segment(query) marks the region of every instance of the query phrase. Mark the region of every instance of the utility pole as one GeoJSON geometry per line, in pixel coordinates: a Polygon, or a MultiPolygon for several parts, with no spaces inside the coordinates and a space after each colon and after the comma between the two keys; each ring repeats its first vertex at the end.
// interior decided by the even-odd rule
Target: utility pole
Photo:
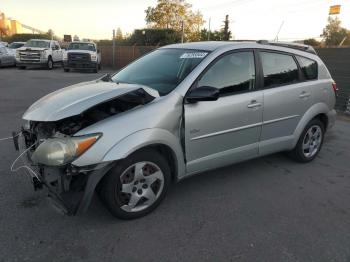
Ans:
{"type": "Polygon", "coordinates": [[[181,43],[184,43],[184,20],[181,21],[182,32],[181,39],[181,43]]]}
{"type": "Polygon", "coordinates": [[[112,44],[112,65],[114,69],[115,66],[115,29],[113,29],[113,33],[112,44]]]}
{"type": "Polygon", "coordinates": [[[210,41],[211,25],[211,16],[209,19],[208,33],[208,41],[210,41]]]}

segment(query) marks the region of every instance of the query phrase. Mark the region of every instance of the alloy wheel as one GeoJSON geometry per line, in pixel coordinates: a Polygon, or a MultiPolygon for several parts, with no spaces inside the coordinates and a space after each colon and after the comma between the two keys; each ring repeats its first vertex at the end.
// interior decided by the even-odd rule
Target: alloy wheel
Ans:
{"type": "Polygon", "coordinates": [[[322,142],[322,138],[323,134],[322,135],[322,130],[318,125],[314,125],[309,128],[304,137],[302,147],[303,153],[306,158],[310,158],[314,156],[319,150],[322,142]]]}
{"type": "Polygon", "coordinates": [[[117,197],[121,203],[121,209],[127,212],[136,212],[141,211],[151,206],[158,199],[162,192],[164,185],[164,175],[160,168],[154,163],[144,161],[146,162],[139,162],[132,165],[125,170],[120,177],[121,187],[117,188],[117,197]]]}

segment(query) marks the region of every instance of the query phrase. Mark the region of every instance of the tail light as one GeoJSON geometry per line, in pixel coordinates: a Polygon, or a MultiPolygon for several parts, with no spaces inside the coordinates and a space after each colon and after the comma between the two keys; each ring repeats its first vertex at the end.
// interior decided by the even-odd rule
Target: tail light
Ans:
{"type": "Polygon", "coordinates": [[[332,85],[335,95],[337,95],[337,93],[339,90],[335,82],[333,82],[332,85]]]}

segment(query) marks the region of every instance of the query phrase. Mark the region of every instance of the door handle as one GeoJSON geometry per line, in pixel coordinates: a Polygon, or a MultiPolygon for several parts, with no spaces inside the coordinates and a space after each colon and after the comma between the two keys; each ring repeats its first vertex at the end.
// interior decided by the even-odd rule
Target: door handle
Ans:
{"type": "Polygon", "coordinates": [[[246,106],[249,108],[257,108],[262,106],[263,105],[255,100],[253,100],[250,102],[251,103],[246,106]]]}
{"type": "Polygon", "coordinates": [[[305,91],[301,92],[301,94],[299,96],[299,98],[306,98],[310,96],[310,93],[305,91]]]}

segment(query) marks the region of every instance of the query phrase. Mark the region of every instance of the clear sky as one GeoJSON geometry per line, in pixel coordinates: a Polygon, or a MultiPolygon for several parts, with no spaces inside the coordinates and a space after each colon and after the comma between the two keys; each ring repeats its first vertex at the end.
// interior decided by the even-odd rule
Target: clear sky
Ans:
{"type": "MultiPolygon", "coordinates": [[[[273,39],[283,21],[279,38],[283,40],[292,40],[310,37],[318,37],[322,32],[327,20],[329,6],[335,4],[341,4],[342,8],[340,18],[344,26],[350,29],[350,0],[227,0],[186,0],[193,5],[193,10],[200,10],[206,21],[204,27],[208,27],[209,18],[211,18],[211,29],[220,29],[226,13],[230,18],[230,26],[235,39],[273,39]]],[[[56,1],[49,0],[1,0],[0,8],[7,16],[18,20],[23,23],[45,31],[51,28],[58,35],[68,34],[77,35],[82,38],[105,39],[111,38],[112,29],[119,27],[125,32],[131,32],[136,28],[141,28],[145,26],[145,15],[144,10],[149,6],[155,6],[157,1],[153,0],[63,0],[56,1]]]]}

